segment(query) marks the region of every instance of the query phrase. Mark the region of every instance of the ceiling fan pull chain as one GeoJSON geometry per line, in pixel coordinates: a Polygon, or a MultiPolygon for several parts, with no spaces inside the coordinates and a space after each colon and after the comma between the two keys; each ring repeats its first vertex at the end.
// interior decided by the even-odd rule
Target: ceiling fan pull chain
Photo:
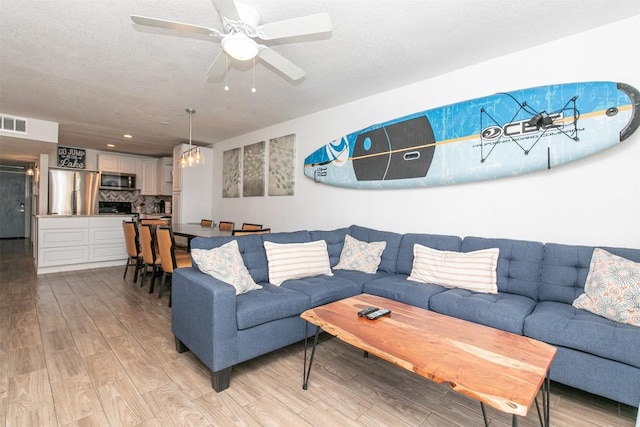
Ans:
{"type": "Polygon", "coordinates": [[[225,57],[225,61],[226,65],[225,69],[227,70],[225,74],[225,84],[224,89],[225,91],[229,91],[228,80],[229,69],[228,66],[228,55],[225,53],[223,53],[225,57]]]}
{"type": "Polygon", "coordinates": [[[255,77],[256,71],[256,60],[254,56],[253,61],[253,85],[250,92],[255,93],[256,91],[255,77]]]}

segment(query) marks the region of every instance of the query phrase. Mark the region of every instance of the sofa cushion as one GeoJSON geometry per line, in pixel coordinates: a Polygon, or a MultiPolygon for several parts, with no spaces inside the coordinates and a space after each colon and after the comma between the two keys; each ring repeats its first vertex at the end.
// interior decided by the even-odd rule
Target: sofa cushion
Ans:
{"type": "MultiPolygon", "coordinates": [[[[540,301],[553,301],[571,304],[578,296],[584,292],[584,286],[589,270],[594,247],[548,243],[544,246],[544,258],[542,267],[540,297],[540,301]]],[[[640,250],[623,248],[601,247],[608,252],[625,258],[635,262],[640,262],[640,250]]]]}
{"type": "Polygon", "coordinates": [[[257,283],[268,281],[268,273],[266,256],[263,245],[262,235],[247,235],[238,237],[230,236],[221,236],[208,238],[196,237],[191,242],[191,249],[210,249],[221,246],[233,240],[237,240],[239,249],[246,267],[253,279],[257,283]]]}
{"type": "Polygon", "coordinates": [[[327,243],[327,248],[331,267],[335,266],[339,261],[341,253],[344,243],[345,237],[349,231],[349,228],[340,228],[340,229],[328,231],[318,230],[310,231],[310,237],[312,241],[323,240],[327,243]]]}
{"type": "Polygon", "coordinates": [[[365,293],[383,297],[429,310],[429,302],[433,295],[440,293],[447,289],[438,285],[420,283],[415,281],[407,280],[407,275],[403,274],[396,274],[370,281],[364,284],[363,291],[365,293]]]}
{"type": "Polygon", "coordinates": [[[498,291],[524,296],[537,301],[540,284],[540,278],[542,265],[543,249],[544,245],[538,242],[519,240],[471,237],[467,237],[462,240],[461,249],[464,253],[483,249],[494,248],[499,248],[499,256],[497,270],[498,280],[497,278],[498,291]]]}
{"type": "Polygon", "coordinates": [[[381,231],[356,225],[352,225],[350,228],[350,235],[360,241],[369,242],[386,241],[386,246],[381,257],[381,261],[378,269],[390,273],[395,273],[399,247],[402,235],[397,233],[385,231],[381,231]]]}
{"type": "Polygon", "coordinates": [[[270,233],[258,235],[265,241],[283,244],[288,243],[295,243],[310,242],[311,240],[310,232],[302,230],[302,231],[286,232],[270,233]]]}
{"type": "Polygon", "coordinates": [[[339,263],[333,267],[336,269],[349,270],[354,270],[372,274],[377,271],[381,260],[381,255],[386,245],[386,241],[374,242],[362,242],[348,235],[346,235],[339,263]]]}
{"type": "Polygon", "coordinates": [[[298,315],[304,311],[310,308],[310,300],[307,295],[283,288],[267,283],[261,283],[262,289],[250,292],[237,296],[236,301],[236,316],[237,326],[239,330],[247,329],[268,322],[298,315]]]}
{"type": "Polygon", "coordinates": [[[429,302],[430,309],[440,313],[518,334],[522,334],[524,322],[527,315],[531,313],[537,303],[532,299],[521,295],[499,292],[498,294],[476,293],[463,289],[450,289],[443,292],[433,295],[429,302]]]}
{"type": "Polygon", "coordinates": [[[297,279],[288,280],[282,283],[281,287],[299,292],[308,296],[311,306],[313,307],[325,304],[356,295],[362,293],[362,285],[341,277],[335,276],[331,277],[324,275],[319,276],[297,279]]]}
{"type": "Polygon", "coordinates": [[[403,235],[401,241],[398,254],[397,265],[397,272],[402,274],[409,275],[413,267],[414,253],[414,246],[417,244],[439,250],[456,251],[460,251],[462,238],[455,236],[443,235],[421,234],[413,234],[409,233],[403,235]]]}
{"type": "Polygon", "coordinates": [[[236,296],[254,290],[261,289],[261,286],[256,284],[250,275],[244,264],[243,260],[239,251],[237,241],[233,240],[219,247],[210,249],[191,249],[191,255],[193,260],[201,271],[235,287],[236,296]]]}
{"type": "Polygon", "coordinates": [[[333,270],[334,276],[336,276],[362,285],[375,279],[392,276],[393,274],[378,270],[375,274],[365,273],[360,271],[352,270],[333,270]]]}
{"type": "Polygon", "coordinates": [[[534,310],[525,320],[524,334],[532,338],[544,341],[550,344],[569,348],[627,364],[640,368],[640,354],[637,350],[640,346],[640,328],[630,325],[612,321],[584,310],[577,309],[569,304],[549,301],[538,302],[534,310]]]}
{"type": "Polygon", "coordinates": [[[640,326],[640,264],[612,254],[600,248],[594,249],[589,272],[585,283],[584,292],[572,304],[575,308],[583,309],[615,321],[640,326]]]}
{"type": "Polygon", "coordinates": [[[326,243],[324,240],[299,243],[288,243],[282,244],[264,241],[264,245],[267,255],[269,274],[269,282],[275,285],[278,285],[287,280],[322,275],[333,276],[330,266],[326,243]]]}
{"type": "Polygon", "coordinates": [[[442,251],[415,244],[414,249],[414,264],[408,279],[422,283],[435,284],[450,288],[462,288],[476,292],[497,293],[497,278],[496,269],[499,252],[497,248],[484,249],[470,252],[442,251]]]}

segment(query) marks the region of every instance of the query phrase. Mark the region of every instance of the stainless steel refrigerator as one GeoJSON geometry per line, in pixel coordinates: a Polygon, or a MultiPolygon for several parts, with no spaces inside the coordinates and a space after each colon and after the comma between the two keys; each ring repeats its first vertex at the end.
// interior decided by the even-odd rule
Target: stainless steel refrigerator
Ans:
{"type": "Polygon", "coordinates": [[[91,215],[98,214],[99,189],[100,179],[99,172],[93,171],[63,169],[49,168],[49,186],[48,213],[62,215],[91,215]]]}

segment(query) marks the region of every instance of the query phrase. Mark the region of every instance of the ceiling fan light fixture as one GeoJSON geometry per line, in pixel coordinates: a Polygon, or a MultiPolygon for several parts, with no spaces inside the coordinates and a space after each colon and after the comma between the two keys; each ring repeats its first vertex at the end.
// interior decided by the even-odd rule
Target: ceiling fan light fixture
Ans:
{"type": "Polygon", "coordinates": [[[253,58],[258,54],[259,50],[257,43],[245,34],[243,33],[235,33],[226,36],[222,39],[221,44],[224,51],[233,58],[241,61],[245,61],[253,58]]]}

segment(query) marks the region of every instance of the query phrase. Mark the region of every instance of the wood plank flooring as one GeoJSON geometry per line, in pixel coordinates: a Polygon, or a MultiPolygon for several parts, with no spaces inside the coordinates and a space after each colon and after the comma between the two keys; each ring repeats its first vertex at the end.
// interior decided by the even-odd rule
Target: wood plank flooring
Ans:
{"type": "MultiPolygon", "coordinates": [[[[144,289],[122,278],[124,267],[98,269],[36,276],[31,257],[31,243],[24,240],[0,240],[0,426],[290,426],[361,426],[365,425],[412,426],[483,426],[479,404],[450,390],[447,385],[433,383],[376,358],[363,358],[361,352],[335,339],[324,339],[318,348],[307,392],[301,389],[303,346],[299,343],[239,365],[233,371],[230,388],[220,393],[213,391],[205,367],[189,352],[177,354],[171,332],[167,293],[159,300],[156,293],[148,294],[148,280],[144,289]]],[[[551,403],[551,421],[553,426],[634,426],[637,409],[552,382],[551,403]]],[[[490,426],[509,426],[511,418],[489,407],[490,426]]],[[[534,407],[520,425],[537,426],[537,415],[534,407]]]]}

